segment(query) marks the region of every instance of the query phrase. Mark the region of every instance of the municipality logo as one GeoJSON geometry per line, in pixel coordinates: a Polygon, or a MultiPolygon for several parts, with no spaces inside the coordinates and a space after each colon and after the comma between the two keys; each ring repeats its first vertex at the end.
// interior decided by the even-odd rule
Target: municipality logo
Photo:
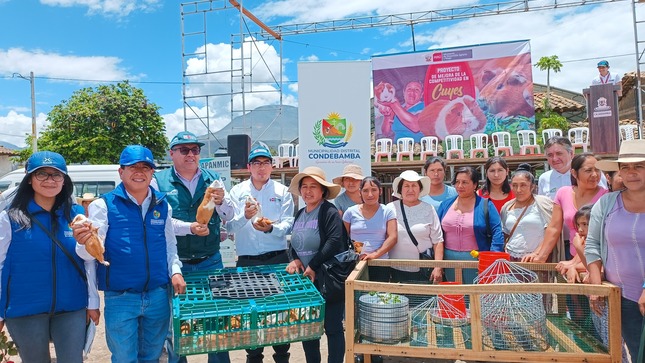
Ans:
{"type": "Polygon", "coordinates": [[[319,120],[315,123],[313,130],[313,135],[317,143],[322,146],[330,148],[338,148],[346,146],[352,135],[353,129],[352,124],[346,121],[346,119],[341,117],[338,113],[332,112],[325,119],[319,120]]]}

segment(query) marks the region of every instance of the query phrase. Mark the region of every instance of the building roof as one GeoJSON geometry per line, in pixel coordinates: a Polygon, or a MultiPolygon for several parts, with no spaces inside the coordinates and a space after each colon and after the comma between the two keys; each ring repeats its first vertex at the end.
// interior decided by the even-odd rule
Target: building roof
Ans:
{"type": "MultiPolygon", "coordinates": [[[[552,110],[558,113],[580,111],[586,107],[583,104],[554,92],[552,91],[550,94],[550,102],[552,110]]],[[[538,112],[543,111],[544,100],[546,99],[546,92],[534,92],[534,99],[535,111],[538,112]]]]}
{"type": "Polygon", "coordinates": [[[4,155],[11,156],[16,156],[20,154],[17,151],[9,149],[3,146],[0,146],[0,156],[4,155]]]}

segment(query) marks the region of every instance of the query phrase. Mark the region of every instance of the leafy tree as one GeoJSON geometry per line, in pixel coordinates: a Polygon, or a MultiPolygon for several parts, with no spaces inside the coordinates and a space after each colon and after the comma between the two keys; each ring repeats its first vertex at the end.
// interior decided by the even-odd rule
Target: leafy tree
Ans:
{"type": "MultiPolygon", "coordinates": [[[[95,88],[85,88],[75,92],[69,99],[54,107],[48,115],[49,124],[38,140],[38,150],[50,150],[62,154],[69,163],[82,163],[101,164],[118,163],[120,154],[124,147],[130,144],[140,144],[150,148],[156,159],[164,156],[169,142],[165,136],[165,127],[157,105],[148,101],[142,90],[131,86],[126,80],[115,85],[102,85],[95,88]]],[[[31,150],[25,150],[20,156],[25,159],[31,154],[31,150]]]]}
{"type": "Polygon", "coordinates": [[[548,117],[550,113],[551,108],[550,103],[550,71],[552,70],[556,73],[560,71],[563,66],[559,60],[557,55],[553,55],[549,57],[545,56],[540,58],[536,65],[542,71],[547,70],[547,86],[545,108],[546,116],[548,117]]]}

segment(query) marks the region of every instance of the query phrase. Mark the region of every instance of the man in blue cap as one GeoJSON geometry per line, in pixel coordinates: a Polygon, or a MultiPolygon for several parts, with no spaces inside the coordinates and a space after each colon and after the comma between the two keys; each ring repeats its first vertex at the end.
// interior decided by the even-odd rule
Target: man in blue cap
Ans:
{"type": "MultiPolygon", "coordinates": [[[[112,191],[104,195],[89,206],[89,218],[105,242],[105,259],[110,263],[109,268],[99,263],[97,271],[98,288],[104,291],[105,307],[106,340],[114,362],[155,362],[159,360],[167,333],[170,316],[169,289],[173,288],[176,295],[185,293],[186,285],[181,272],[181,263],[177,255],[176,241],[172,224],[172,211],[163,194],[156,191],[150,187],[155,165],[152,152],[142,145],[129,145],[121,152],[119,174],[122,182],[112,191]]],[[[93,259],[82,246],[91,236],[90,228],[86,226],[74,226],[74,236],[79,243],[76,249],[77,255],[86,260],[93,259]]]]}
{"type": "Polygon", "coordinates": [[[622,81],[622,77],[618,74],[612,75],[609,70],[610,67],[608,61],[602,59],[597,65],[599,73],[597,77],[592,80],[592,85],[608,84],[612,84],[617,85],[621,87],[617,92],[618,96],[622,96],[622,81]]]}
{"type": "MultiPolygon", "coordinates": [[[[236,251],[238,256],[237,266],[240,267],[288,263],[289,259],[287,253],[288,246],[286,237],[293,224],[294,206],[291,194],[286,186],[270,178],[272,169],[272,155],[265,145],[257,145],[249,153],[247,166],[250,172],[250,179],[235,185],[230,192],[230,197],[237,205],[237,212],[234,218],[226,224],[228,232],[235,234],[236,251]],[[255,218],[261,210],[261,215],[272,222],[266,223],[255,218]]],[[[274,351],[273,358],[276,363],[289,363],[289,344],[273,346],[274,351]]],[[[263,347],[251,350],[247,349],[247,363],[263,363],[263,347]]]]}
{"type": "MultiPolygon", "coordinates": [[[[201,147],[205,145],[193,133],[186,131],[181,131],[170,141],[169,154],[174,163],[172,167],[155,173],[153,183],[159,191],[166,194],[167,200],[173,211],[173,226],[177,241],[178,255],[183,265],[182,269],[183,273],[198,271],[210,271],[223,268],[222,258],[220,252],[220,222],[232,219],[235,213],[235,207],[223,188],[216,188],[211,197],[215,204],[215,210],[208,224],[203,224],[196,221],[197,209],[205,195],[208,187],[215,181],[221,181],[219,174],[199,166],[201,147]]],[[[208,353],[208,363],[227,363],[231,361],[228,352],[208,353]]],[[[177,357],[169,355],[169,362],[173,363],[176,357],[180,363],[187,362],[186,357],[177,357]]]]}

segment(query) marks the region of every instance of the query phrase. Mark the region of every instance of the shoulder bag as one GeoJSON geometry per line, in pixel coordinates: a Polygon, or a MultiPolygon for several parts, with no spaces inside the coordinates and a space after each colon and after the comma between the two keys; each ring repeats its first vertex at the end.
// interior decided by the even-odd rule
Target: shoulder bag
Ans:
{"type": "Polygon", "coordinates": [[[37,219],[29,213],[29,216],[32,222],[39,226],[50,238],[66,256],[70,261],[77,271],[83,280],[87,283],[87,278],[85,273],[71,254],[62,244],[51,231],[50,231],[37,219]]]}
{"type": "MultiPolygon", "coordinates": [[[[406,230],[411,239],[412,243],[416,246],[418,251],[418,242],[415,237],[411,231],[405,212],[404,205],[402,200],[400,200],[400,204],[401,212],[406,230]]],[[[434,250],[431,248],[419,253],[419,260],[434,260],[434,250]]],[[[421,273],[424,278],[429,278],[433,268],[421,268],[421,273]]]]}
{"type": "Polygon", "coordinates": [[[506,245],[512,236],[518,225],[520,221],[524,215],[528,208],[532,204],[528,204],[530,205],[525,206],[515,223],[508,235],[504,240],[504,251],[506,246],[506,245]]]}

